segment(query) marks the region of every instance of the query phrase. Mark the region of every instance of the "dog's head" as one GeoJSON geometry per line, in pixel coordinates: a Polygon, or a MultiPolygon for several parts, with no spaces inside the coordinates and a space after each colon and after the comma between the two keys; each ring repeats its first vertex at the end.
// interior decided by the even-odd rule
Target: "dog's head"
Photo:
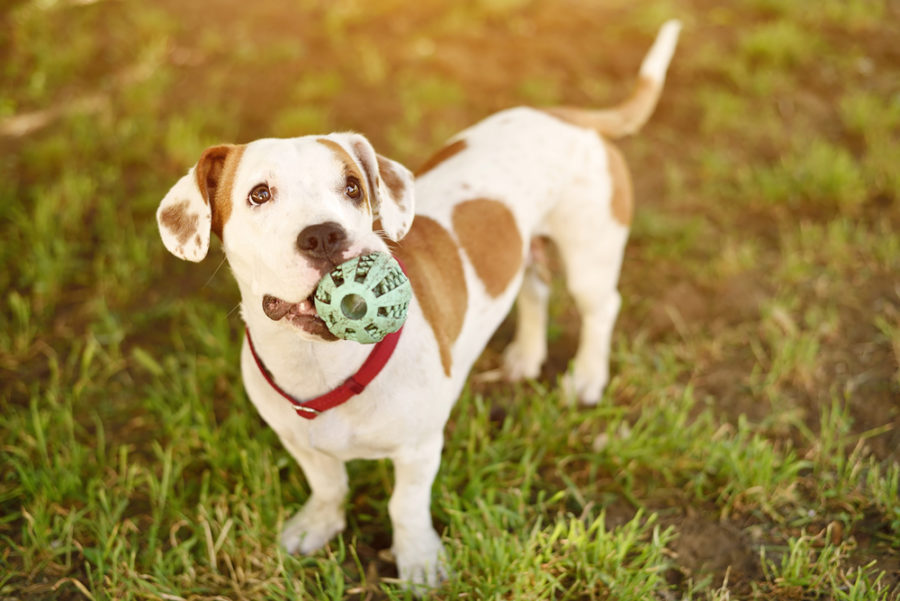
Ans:
{"type": "Polygon", "coordinates": [[[400,164],[376,154],[367,140],[358,134],[348,133],[285,139],[262,139],[242,146],[230,145],[214,146],[204,151],[196,165],[172,187],[159,206],[156,217],[165,248],[182,259],[200,262],[207,254],[212,233],[218,235],[246,302],[258,303],[268,317],[297,329],[309,340],[334,340],[314,311],[312,296],[321,277],[343,261],[367,252],[387,250],[385,238],[398,242],[412,225],[414,206],[412,173],[400,164]]]}

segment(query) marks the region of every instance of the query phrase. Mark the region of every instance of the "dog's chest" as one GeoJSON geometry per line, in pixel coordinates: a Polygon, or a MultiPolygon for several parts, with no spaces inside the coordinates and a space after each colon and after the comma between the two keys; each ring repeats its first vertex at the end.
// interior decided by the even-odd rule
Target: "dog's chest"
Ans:
{"type": "Polygon", "coordinates": [[[397,422],[396,413],[389,407],[381,412],[371,410],[376,406],[382,406],[375,397],[380,390],[375,386],[340,407],[329,410],[312,420],[298,416],[288,401],[282,397],[263,379],[255,365],[251,365],[244,358],[244,382],[248,395],[262,417],[288,446],[297,446],[323,452],[345,461],[353,459],[374,459],[386,457],[395,449],[399,437],[391,435],[392,427],[391,422],[397,422]]]}
{"type": "MultiPolygon", "coordinates": [[[[387,456],[394,447],[394,440],[384,434],[380,419],[361,419],[347,408],[329,410],[310,421],[297,415],[286,400],[254,381],[247,386],[248,394],[257,409],[284,442],[291,441],[301,447],[325,453],[345,461],[353,459],[375,459],[387,456]]],[[[365,402],[365,398],[354,398],[355,403],[361,404],[365,402]]]]}
{"type": "MultiPolygon", "coordinates": [[[[241,358],[242,376],[248,396],[260,414],[287,446],[310,448],[331,454],[340,458],[383,456],[383,446],[371,432],[371,421],[357,416],[353,402],[327,411],[312,420],[299,416],[289,401],[280,395],[264,377],[245,342],[241,358]]],[[[284,351],[281,356],[270,361],[274,376],[284,390],[301,400],[315,397],[328,387],[328,382],[339,382],[340,378],[332,374],[314,376],[315,371],[301,361],[285,361],[291,354],[284,351]],[[309,380],[316,383],[310,389],[309,380]]],[[[361,397],[369,396],[366,392],[361,397]]]]}
{"type": "Polygon", "coordinates": [[[329,414],[324,414],[311,423],[307,431],[307,442],[311,448],[346,461],[353,459],[376,459],[388,456],[394,448],[392,440],[382,434],[376,433],[362,425],[346,418],[337,412],[333,412],[329,414]]]}

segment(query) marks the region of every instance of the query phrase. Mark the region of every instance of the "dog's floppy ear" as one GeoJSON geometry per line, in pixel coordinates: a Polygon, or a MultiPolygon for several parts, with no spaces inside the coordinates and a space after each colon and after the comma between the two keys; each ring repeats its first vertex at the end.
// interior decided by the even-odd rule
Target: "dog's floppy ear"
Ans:
{"type": "Polygon", "coordinates": [[[358,134],[349,134],[350,147],[366,173],[368,186],[371,191],[373,218],[380,220],[382,230],[392,241],[398,241],[405,236],[412,224],[415,205],[413,175],[407,168],[397,162],[377,154],[366,138],[358,134]]]}
{"type": "Polygon", "coordinates": [[[229,145],[208,147],[202,154],[197,164],[173,186],[163,199],[157,211],[157,221],[163,243],[170,252],[182,259],[198,262],[205,257],[209,249],[211,232],[215,231],[221,237],[222,218],[216,219],[216,195],[228,155],[236,147],[229,145]]]}

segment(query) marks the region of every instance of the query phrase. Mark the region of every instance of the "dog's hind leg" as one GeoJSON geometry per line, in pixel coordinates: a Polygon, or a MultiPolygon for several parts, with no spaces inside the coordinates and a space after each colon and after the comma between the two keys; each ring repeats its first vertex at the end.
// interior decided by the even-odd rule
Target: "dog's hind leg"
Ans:
{"type": "Polygon", "coordinates": [[[504,351],[504,374],[508,380],[513,381],[538,377],[541,367],[547,356],[547,344],[546,340],[549,287],[544,245],[548,242],[542,238],[535,238],[531,244],[530,262],[525,272],[521,289],[516,300],[516,330],[512,341],[504,351]]]}
{"type": "Polygon", "coordinates": [[[348,481],[344,462],[329,455],[301,447],[283,437],[282,441],[301,466],[311,489],[311,495],[300,511],[287,521],[282,531],[281,542],[284,548],[290,553],[310,554],[322,548],[333,537],[345,528],[345,516],[344,503],[348,490],[348,481]]]}
{"type": "Polygon", "coordinates": [[[594,405],[600,401],[609,379],[609,363],[612,331],[621,303],[621,298],[617,290],[611,289],[601,296],[600,303],[595,299],[578,301],[579,292],[574,294],[582,316],[582,327],[578,350],[570,368],[562,382],[564,398],[575,399],[586,405],[594,405]]]}
{"type": "Polygon", "coordinates": [[[629,228],[604,214],[610,205],[603,203],[586,203],[577,199],[577,207],[562,207],[562,214],[578,214],[578,219],[555,219],[552,236],[559,250],[565,269],[567,286],[578,308],[582,321],[578,349],[568,372],[563,381],[563,392],[568,399],[575,399],[590,406],[599,402],[609,378],[609,364],[611,337],[622,299],[616,289],[629,228]]]}

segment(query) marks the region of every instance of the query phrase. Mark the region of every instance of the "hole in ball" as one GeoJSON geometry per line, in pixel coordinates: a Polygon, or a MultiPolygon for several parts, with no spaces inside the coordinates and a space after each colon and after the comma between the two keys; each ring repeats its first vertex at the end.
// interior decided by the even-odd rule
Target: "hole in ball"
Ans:
{"type": "Polygon", "coordinates": [[[363,318],[367,312],[367,304],[363,297],[357,294],[348,294],[342,299],[340,304],[341,310],[345,317],[352,320],[357,320],[363,318]]]}

